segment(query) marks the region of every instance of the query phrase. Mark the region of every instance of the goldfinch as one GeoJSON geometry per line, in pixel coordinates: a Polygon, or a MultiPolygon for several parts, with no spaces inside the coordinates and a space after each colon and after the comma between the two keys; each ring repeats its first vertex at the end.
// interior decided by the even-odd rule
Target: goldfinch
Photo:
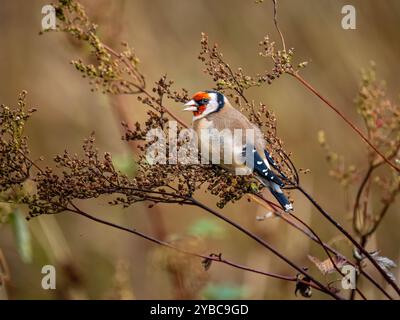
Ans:
{"type": "Polygon", "coordinates": [[[202,91],[195,94],[190,101],[185,104],[184,111],[193,111],[193,128],[197,135],[201,149],[201,156],[208,158],[217,156],[218,159],[225,159],[217,164],[228,170],[237,172],[241,169],[253,170],[257,179],[265,186],[267,187],[286,213],[294,210],[292,205],[281,189],[284,185],[282,180],[271,168],[271,167],[278,171],[282,178],[284,176],[277,167],[275,162],[269,154],[265,147],[265,141],[262,134],[258,128],[247,119],[247,117],[233,107],[225,96],[218,91],[202,91]],[[230,133],[239,131],[247,133],[237,140],[234,135],[220,134],[228,129],[230,133]],[[210,141],[218,135],[219,145],[210,141]],[[250,163],[249,160],[248,154],[252,154],[250,163]],[[252,133],[252,139],[249,139],[249,133],[252,133]],[[243,161],[244,154],[246,154],[246,161],[243,161]]]}

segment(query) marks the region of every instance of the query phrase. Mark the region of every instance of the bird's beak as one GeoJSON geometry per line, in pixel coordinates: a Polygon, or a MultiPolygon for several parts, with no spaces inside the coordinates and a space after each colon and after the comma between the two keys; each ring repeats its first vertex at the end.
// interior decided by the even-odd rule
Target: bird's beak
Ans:
{"type": "Polygon", "coordinates": [[[183,111],[196,111],[198,110],[197,105],[197,104],[193,99],[191,100],[185,104],[184,105],[186,108],[183,109],[183,111]]]}

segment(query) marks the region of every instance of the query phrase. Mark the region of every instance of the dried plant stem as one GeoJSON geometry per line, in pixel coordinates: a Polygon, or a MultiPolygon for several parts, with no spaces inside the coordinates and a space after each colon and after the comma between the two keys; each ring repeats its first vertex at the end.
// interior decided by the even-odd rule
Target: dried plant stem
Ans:
{"type": "MultiPolygon", "coordinates": [[[[298,217],[296,217],[293,215],[289,215],[284,212],[280,212],[280,207],[276,204],[263,197],[264,196],[257,194],[259,195],[250,195],[251,197],[256,199],[256,197],[263,201],[257,200],[257,204],[258,203],[262,205],[269,210],[271,207],[277,216],[290,225],[304,234],[312,240],[319,244],[326,250],[336,255],[344,258],[349,265],[350,263],[353,267],[357,265],[351,261],[344,256],[339,252],[327,244],[321,241],[321,239],[318,240],[316,232],[308,225],[298,217]],[[292,217],[308,229],[303,228],[296,223],[291,220],[292,217]]],[[[359,268],[361,274],[366,278],[388,298],[388,299],[393,300],[393,297],[390,296],[382,286],[365,271],[363,269],[359,268]]]]}
{"type": "MultiPolygon", "coordinates": [[[[344,276],[341,271],[337,266],[335,262],[331,256],[329,251],[324,245],[324,244],[317,234],[317,233],[312,230],[308,225],[299,218],[298,218],[293,214],[289,215],[295,220],[297,221],[307,229],[315,238],[317,243],[319,243],[322,247],[326,253],[332,264],[338,273],[344,276]]],[[[278,216],[283,217],[285,216],[285,213],[280,213],[274,209],[273,209],[276,213],[278,216]]],[[[256,201],[262,205],[262,202],[259,200],[254,196],[252,198],[256,201]]],[[[293,223],[292,225],[296,225],[300,230],[305,231],[304,229],[300,228],[297,224],[293,223]]],[[[366,300],[365,296],[361,293],[360,295],[364,297],[365,301],[366,300]]],[[[284,218],[285,221],[290,221],[286,218],[284,218]]],[[[269,203],[268,206],[270,206],[269,203]]]]}
{"type": "MultiPolygon", "coordinates": [[[[351,122],[344,114],[327,99],[320,94],[317,90],[302,77],[299,75],[298,71],[286,72],[291,75],[327,105],[345,121],[383,160],[374,166],[372,163],[358,192],[354,212],[357,210],[358,204],[364,187],[368,181],[374,169],[385,162],[398,172],[400,172],[400,168],[394,164],[389,160],[395,156],[398,150],[395,153],[388,157],[378,150],[356,125],[351,122]]],[[[367,237],[361,237],[361,245],[353,238],[328,214],[320,207],[317,202],[298,185],[298,190],[302,192],[309,201],[333,224],[367,257],[396,291],[400,295],[400,289],[396,284],[367,252],[364,248],[367,241],[367,237]]],[[[285,53],[286,51],[284,37],[278,25],[277,12],[278,7],[277,0],[272,0],[274,8],[274,24],[281,38],[282,46],[285,53]]],[[[385,215],[390,205],[386,204],[382,210],[377,222],[369,235],[375,231],[385,215]]],[[[391,298],[381,286],[367,274],[364,275],[375,284],[387,297],[391,298]]],[[[361,273],[363,273],[360,261],[357,264],[361,273]]],[[[353,290],[351,295],[351,299],[354,299],[355,291],[353,290]]]]}
{"type": "Polygon", "coordinates": [[[336,107],[328,100],[324,97],[310,84],[302,77],[297,72],[288,73],[292,76],[305,86],[309,90],[314,94],[327,105],[345,121],[373,150],[389,165],[398,172],[400,172],[400,168],[394,164],[381,152],[376,148],[362,132],[358,127],[354,124],[336,107]]]}
{"type": "MultiPolygon", "coordinates": [[[[376,222],[373,227],[366,235],[367,240],[376,230],[378,228],[382,221],[389,209],[391,204],[391,202],[389,202],[385,204],[378,215],[378,218],[376,222]]],[[[395,192],[399,192],[400,190],[400,183],[395,191],[395,192]]]]}
{"type": "Polygon", "coordinates": [[[307,193],[301,186],[296,187],[313,205],[322,215],[353,243],[353,244],[375,267],[381,274],[385,279],[393,288],[400,296],[400,289],[394,281],[389,276],[379,265],[367,251],[337,222],[314,200],[312,196],[307,193]]]}
{"type": "MultiPolygon", "coordinates": [[[[367,242],[367,238],[366,236],[362,236],[360,241],[360,245],[364,248],[365,248],[367,242]]],[[[356,265],[359,270],[362,270],[362,264],[361,266],[362,261],[358,259],[357,260],[356,265]]],[[[355,279],[355,284],[356,288],[358,286],[359,278],[358,274],[356,272],[355,279]]],[[[350,300],[354,300],[355,298],[355,290],[352,290],[350,296],[350,300]]]]}
{"type": "MultiPolygon", "coordinates": [[[[122,59],[127,68],[133,72],[131,64],[127,61],[125,57],[123,57],[117,52],[108,46],[103,44],[104,48],[111,54],[118,58],[122,59]]],[[[172,112],[165,106],[160,103],[160,102],[156,101],[157,104],[169,115],[181,125],[186,128],[186,123],[182,120],[172,112]]],[[[147,96],[148,98],[153,99],[153,97],[145,88],[145,86],[140,86],[136,84],[133,83],[134,87],[138,90],[138,92],[143,94],[147,96]]]]}
{"type": "MultiPolygon", "coordinates": [[[[353,229],[357,231],[356,223],[357,211],[360,205],[360,200],[364,190],[374,171],[382,165],[384,162],[383,160],[375,164],[371,162],[367,171],[360,185],[356,195],[353,211],[353,229]]],[[[392,199],[387,201],[381,210],[374,224],[367,233],[360,233],[360,245],[365,248],[370,237],[378,228],[389,209],[396,194],[396,193],[400,191],[400,183],[396,191],[395,189],[391,195],[392,199]]],[[[362,270],[361,260],[357,259],[357,266],[359,270],[362,270]]],[[[354,300],[355,295],[354,289],[351,293],[350,300],[354,300]]],[[[394,156],[398,152],[398,148],[389,158],[390,160],[394,156]]],[[[356,274],[356,285],[357,285],[359,278],[356,274]]]]}
{"type": "MultiPolygon", "coordinates": [[[[358,210],[361,197],[362,194],[366,185],[370,178],[375,168],[376,168],[380,165],[373,166],[375,165],[370,165],[358,189],[355,200],[353,211],[353,229],[356,230],[357,230],[356,223],[357,209],[358,210]]],[[[384,162],[380,162],[380,164],[382,163],[384,162]]]]}
{"type": "MultiPolygon", "coordinates": [[[[353,211],[353,229],[357,230],[356,227],[356,218],[357,210],[359,209],[361,196],[366,186],[372,175],[372,173],[384,163],[384,160],[376,164],[371,164],[366,173],[363,179],[357,192],[354,206],[353,211]]],[[[398,187],[394,190],[390,196],[390,200],[387,200],[385,204],[381,210],[375,223],[371,229],[365,234],[361,234],[361,238],[366,237],[365,241],[367,242],[369,237],[375,232],[381,223],[386,214],[395,198],[396,194],[400,191],[400,182],[398,187]]],[[[388,157],[391,158],[393,157],[388,157]]]]}
{"type": "Polygon", "coordinates": [[[64,208],[69,212],[79,215],[98,223],[133,234],[151,242],[184,254],[204,259],[213,261],[246,271],[277,279],[294,282],[298,281],[310,286],[319,291],[326,293],[326,292],[316,285],[297,278],[298,277],[293,276],[289,276],[268,272],[263,271],[242,265],[226,259],[222,258],[222,254],[214,254],[206,255],[185,250],[162,240],[156,238],[143,233],[139,231],[122,226],[103,220],[83,211],[75,205],[71,204],[73,208],[64,208]]]}
{"type": "Polygon", "coordinates": [[[231,220],[225,216],[210,208],[193,198],[190,200],[197,206],[207,211],[222,220],[226,222],[240,231],[260,244],[282,260],[284,261],[300,273],[307,277],[322,289],[322,290],[336,299],[343,299],[339,296],[309,274],[302,268],[298,266],[289,259],[279,252],[267,242],[256,235],[235,222],[231,220]]]}
{"type": "Polygon", "coordinates": [[[10,271],[4,255],[0,247],[0,286],[5,286],[10,279],[10,271]]]}
{"type": "MultiPolygon", "coordinates": [[[[308,230],[312,233],[311,239],[320,244],[329,257],[331,261],[335,267],[336,269],[336,264],[332,260],[329,253],[330,252],[338,256],[345,258],[347,263],[355,267],[357,267],[361,274],[365,277],[377,288],[390,300],[393,300],[393,296],[392,298],[383,287],[365,271],[361,268],[359,264],[355,264],[345,257],[340,253],[325,243],[320,239],[315,231],[298,217],[292,215],[295,220],[299,221],[302,225],[306,226],[308,230]]],[[[363,299],[366,300],[365,296],[359,291],[358,290],[352,290],[352,292],[355,291],[354,292],[358,291],[358,292],[363,299]]],[[[302,231],[307,235],[309,235],[308,234],[298,227],[298,229],[302,231]]]]}
{"type": "MultiPolygon", "coordinates": [[[[292,217],[297,221],[307,228],[314,236],[317,240],[317,241],[321,246],[327,255],[332,264],[337,272],[344,277],[345,276],[332,257],[329,251],[324,245],[323,241],[320,238],[317,233],[313,231],[311,227],[310,227],[304,222],[300,219],[294,215],[292,213],[292,217]]],[[[360,289],[356,287],[355,291],[365,300],[367,300],[367,299],[360,289]]]]}
{"type": "Polygon", "coordinates": [[[286,48],[285,41],[283,34],[280,29],[278,23],[278,1],[276,0],[271,0],[273,1],[274,11],[274,23],[278,33],[279,33],[280,39],[281,37],[281,41],[282,47],[284,52],[286,52],[286,48]]]}

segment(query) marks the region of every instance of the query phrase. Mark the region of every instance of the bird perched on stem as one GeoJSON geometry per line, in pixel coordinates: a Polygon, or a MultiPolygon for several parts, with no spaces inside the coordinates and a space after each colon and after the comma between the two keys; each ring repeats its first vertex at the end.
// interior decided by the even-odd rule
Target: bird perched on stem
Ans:
{"type": "Polygon", "coordinates": [[[282,207],[284,211],[289,212],[293,210],[293,206],[281,189],[285,185],[282,178],[286,177],[279,169],[265,147],[265,141],[261,131],[240,112],[233,107],[225,96],[219,92],[210,90],[196,93],[190,101],[186,103],[184,111],[193,111],[193,128],[197,135],[201,149],[201,154],[202,158],[213,159],[212,163],[217,164],[226,169],[241,174],[244,172],[254,172],[255,176],[263,185],[267,187],[282,207]],[[213,160],[218,159],[217,163],[213,160]]]}

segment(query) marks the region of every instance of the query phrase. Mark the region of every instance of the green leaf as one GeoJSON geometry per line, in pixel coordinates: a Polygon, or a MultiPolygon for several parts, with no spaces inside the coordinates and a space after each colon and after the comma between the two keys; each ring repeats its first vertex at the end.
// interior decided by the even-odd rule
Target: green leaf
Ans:
{"type": "Polygon", "coordinates": [[[207,237],[219,239],[224,237],[225,233],[225,229],[218,224],[215,220],[209,219],[198,219],[197,221],[192,224],[189,228],[188,233],[191,235],[201,237],[207,237]]]}
{"type": "Polygon", "coordinates": [[[122,173],[130,177],[134,176],[136,172],[136,164],[134,160],[130,154],[124,153],[126,154],[119,154],[113,155],[112,161],[115,168],[122,173]]]}
{"type": "Polygon", "coordinates": [[[21,258],[24,263],[32,263],[32,246],[30,230],[29,230],[26,219],[19,209],[15,209],[10,215],[10,221],[13,228],[18,252],[21,258]]]}
{"type": "Polygon", "coordinates": [[[226,300],[245,299],[248,295],[247,290],[243,287],[228,283],[224,284],[213,284],[211,283],[203,290],[201,294],[205,299],[216,300],[226,300]]]}

